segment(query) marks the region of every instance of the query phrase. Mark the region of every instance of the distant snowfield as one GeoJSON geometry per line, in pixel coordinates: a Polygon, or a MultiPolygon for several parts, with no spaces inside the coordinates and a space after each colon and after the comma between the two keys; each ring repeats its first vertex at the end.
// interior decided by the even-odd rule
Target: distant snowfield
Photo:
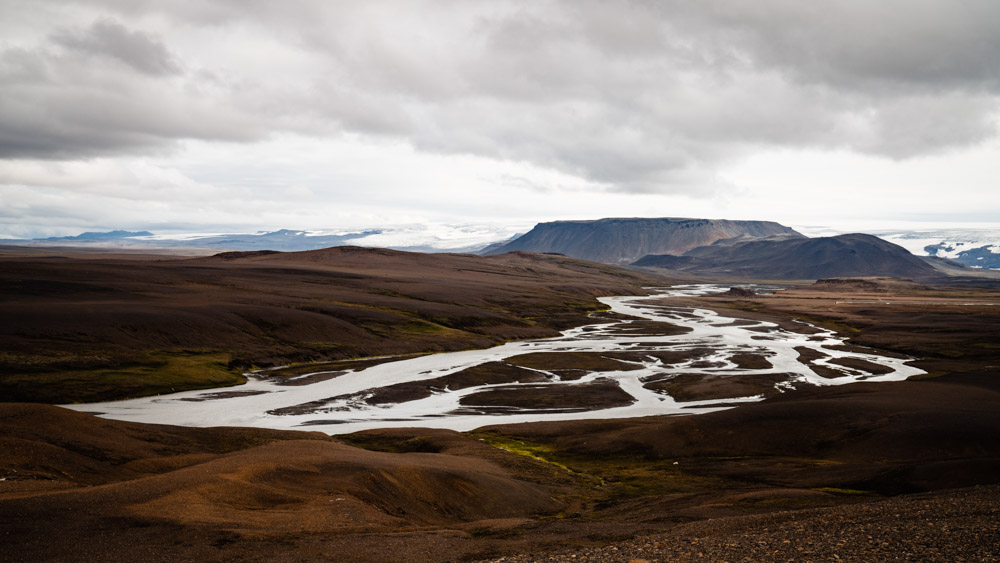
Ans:
{"type": "Polygon", "coordinates": [[[301,386],[281,385],[265,374],[249,374],[250,382],[238,387],[196,391],[124,401],[65,406],[118,420],[191,426],[241,426],[313,430],[335,435],[373,428],[404,427],[434,427],[464,431],[491,424],[705,413],[763,399],[758,396],[682,402],[643,386],[653,378],[663,380],[679,374],[702,374],[707,377],[753,377],[768,374],[788,374],[788,379],[775,385],[781,390],[805,384],[837,385],[861,381],[898,381],[924,372],[902,359],[834,348],[845,343],[837,334],[804,325],[803,333],[787,331],[770,322],[737,321],[704,309],[678,308],[662,297],[700,295],[725,289],[718,286],[676,286],[657,296],[637,296],[600,298],[616,313],[690,329],[682,335],[627,334],[634,320],[610,321],[572,329],[553,339],[514,342],[488,349],[428,355],[385,363],[301,386]],[[365,400],[376,389],[396,384],[426,381],[477,366],[532,352],[640,352],[630,371],[593,371],[569,381],[539,369],[545,382],[480,385],[456,390],[436,389],[429,397],[393,404],[368,404],[365,400]],[[614,382],[633,399],[630,405],[588,410],[507,408],[503,414],[491,414],[462,403],[463,398],[487,390],[528,388],[556,390],[558,386],[587,384],[597,382],[614,382]],[[669,365],[644,352],[681,351],[708,348],[708,356],[669,365]],[[772,367],[765,369],[742,369],[733,362],[732,355],[749,353],[765,357],[772,367]],[[799,359],[803,348],[820,352],[814,363],[839,372],[839,378],[822,377],[799,359]],[[878,375],[832,363],[836,358],[851,358],[882,366],[878,375]]]}
{"type": "Polygon", "coordinates": [[[993,269],[1000,269],[1000,229],[953,229],[949,230],[915,231],[876,233],[881,238],[904,247],[912,253],[919,256],[933,256],[953,260],[974,268],[993,269]]]}
{"type": "Polygon", "coordinates": [[[953,259],[957,258],[961,252],[983,247],[988,247],[993,254],[1000,254],[1000,230],[947,230],[945,231],[912,231],[897,233],[878,233],[879,237],[904,247],[915,255],[929,255],[925,247],[938,245],[942,248],[936,252],[936,256],[953,259]]]}
{"type": "Polygon", "coordinates": [[[39,246],[53,245],[87,247],[159,248],[216,248],[220,250],[278,250],[291,251],[312,250],[332,246],[351,245],[389,248],[427,252],[473,252],[493,243],[505,241],[517,234],[530,230],[531,224],[472,223],[466,224],[422,223],[416,224],[384,226],[360,229],[259,231],[254,233],[201,232],[163,233],[135,236],[101,237],[74,237],[55,239],[14,240],[9,242],[39,246]]]}
{"type": "Polygon", "coordinates": [[[506,240],[516,234],[530,230],[530,225],[515,226],[490,224],[449,225],[441,224],[417,224],[419,225],[400,226],[384,229],[379,233],[352,240],[352,244],[371,247],[402,248],[424,247],[438,251],[477,249],[495,242],[506,240]]]}

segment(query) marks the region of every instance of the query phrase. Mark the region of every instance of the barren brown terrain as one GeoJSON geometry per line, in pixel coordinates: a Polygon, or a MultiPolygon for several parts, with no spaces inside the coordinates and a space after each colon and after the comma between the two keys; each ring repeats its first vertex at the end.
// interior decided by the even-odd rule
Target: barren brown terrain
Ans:
{"type": "MultiPolygon", "coordinates": [[[[333,438],[320,433],[238,428],[185,428],[110,421],[48,405],[16,403],[0,404],[0,518],[4,561],[260,560],[407,561],[507,560],[665,561],[700,557],[709,560],[995,560],[999,559],[1000,377],[996,344],[1000,326],[1000,294],[991,289],[928,287],[891,279],[822,282],[769,296],[733,295],[690,299],[687,303],[750,318],[765,318],[801,327],[800,319],[851,336],[850,343],[915,357],[929,375],[911,381],[803,388],[732,409],[696,416],[497,425],[466,433],[421,429],[372,430],[333,438]]],[[[392,253],[399,267],[379,266],[393,295],[357,289],[380,279],[374,272],[356,279],[337,273],[369,305],[398,303],[404,288],[433,311],[495,311],[495,323],[443,326],[445,347],[541,333],[580,319],[589,295],[628,290],[643,280],[615,270],[559,257],[520,255],[491,258],[442,257],[438,275],[432,267],[411,276],[410,255],[392,253]],[[491,297],[472,291],[514,273],[525,281],[491,297]],[[455,289],[447,285],[448,275],[458,276],[455,289]],[[474,261],[483,272],[462,270],[474,261]]],[[[204,311],[220,312],[247,303],[269,313],[288,307],[287,333],[271,328],[271,342],[254,331],[226,343],[270,342],[269,354],[276,358],[297,354],[293,326],[302,311],[288,304],[305,302],[311,291],[341,291],[312,266],[294,267],[282,256],[282,272],[274,272],[268,254],[172,261],[170,267],[139,262],[133,272],[119,263],[98,260],[70,281],[90,287],[65,294],[43,284],[8,285],[44,304],[62,297],[66,310],[77,311],[91,300],[107,304],[123,319],[127,280],[142,279],[147,293],[169,272],[197,273],[214,282],[191,286],[170,278],[159,291],[188,293],[186,304],[222,300],[204,311]],[[244,276],[269,284],[256,305],[244,276]],[[96,299],[101,283],[113,287],[114,299],[96,299]]],[[[511,380],[530,377],[530,368],[561,369],[560,377],[628,356],[524,354],[504,368],[511,380]]],[[[114,340],[126,351],[162,346],[158,331],[146,329],[133,339],[114,340]]],[[[694,396],[728,395],[705,383],[680,379],[662,383],[694,396]]],[[[21,279],[56,281],[58,268],[27,259],[21,279]]],[[[391,348],[391,336],[402,334],[398,320],[355,343],[391,348]]],[[[6,328],[22,346],[43,342],[40,319],[33,331],[6,328]]],[[[597,384],[575,402],[616,401],[597,384]]],[[[544,407],[553,399],[529,391],[515,400],[544,407]]],[[[479,375],[474,371],[450,376],[449,385],[471,384],[479,375]]],[[[392,318],[428,322],[417,305],[392,318]]],[[[424,391],[404,386],[385,389],[385,399],[424,391]]],[[[120,334],[122,326],[105,320],[95,334],[120,334]]],[[[55,340],[78,353],[94,341],[55,340]]],[[[473,404],[488,407],[495,399],[484,393],[468,397],[473,404]]],[[[665,361],[680,361],[699,355],[697,350],[665,356],[665,361]]],[[[325,264],[330,255],[301,253],[302,260],[325,264]]],[[[174,301],[135,291],[136,302],[174,301]]],[[[774,382],[726,382],[758,390],[774,382]]],[[[42,318],[59,318],[55,305],[41,308],[42,318]]],[[[739,361],[750,366],[767,360],[748,354],[739,361]]],[[[16,311],[20,300],[6,299],[3,307],[16,311]]]]}
{"type": "Polygon", "coordinates": [[[35,255],[14,252],[0,257],[0,395],[8,400],[60,403],[106,400],[241,383],[243,368],[327,360],[487,347],[506,340],[558,335],[558,329],[585,323],[588,312],[601,308],[595,296],[641,293],[644,286],[661,285],[668,280],[560,256],[517,253],[491,257],[448,254],[423,254],[353,247],[339,247],[316,251],[281,253],[267,251],[226,253],[207,257],[189,258],[91,254],[55,256],[48,250],[35,255]]]}
{"type": "MultiPolygon", "coordinates": [[[[989,378],[946,376],[935,380],[851,386],[791,394],[757,404],[702,416],[499,426],[464,434],[442,430],[371,431],[335,438],[316,433],[230,428],[202,429],[142,425],[105,420],[44,405],[8,404],[0,407],[4,466],[0,497],[6,560],[264,560],[447,561],[532,555],[583,549],[613,557],[611,546],[652,559],[690,550],[690,537],[696,533],[702,553],[714,546],[717,554],[739,555],[733,544],[760,549],[755,536],[784,548],[784,527],[756,522],[797,522],[796,547],[809,546],[830,531],[824,522],[840,522],[835,553],[862,558],[870,542],[842,522],[864,517],[888,498],[909,498],[907,494],[936,491],[928,500],[905,501],[923,506],[951,505],[947,515],[924,509],[937,537],[939,528],[980,529],[993,535],[979,538],[973,554],[996,556],[997,490],[961,488],[997,482],[1000,423],[996,415],[1000,394],[989,378]],[[957,500],[971,494],[976,503],[957,500]],[[694,529],[685,523],[706,521],[694,529]]],[[[878,545],[889,555],[909,537],[911,526],[888,526],[910,517],[882,522],[878,545]]],[[[962,553],[935,541],[914,555],[962,553]]],[[[825,555],[814,546],[803,555],[805,561],[825,555]]]]}
{"type": "Polygon", "coordinates": [[[771,319],[783,322],[793,318],[813,323],[850,336],[850,343],[919,358],[914,364],[929,372],[930,376],[969,370],[1000,370],[1000,290],[988,287],[932,285],[923,285],[906,280],[879,278],[844,278],[827,280],[749,299],[718,296],[700,298],[700,304],[725,311],[727,315],[771,319]]]}
{"type": "Polygon", "coordinates": [[[0,0],[0,563],[531,563],[1000,563],[1000,0],[477,0],[0,0]]]}

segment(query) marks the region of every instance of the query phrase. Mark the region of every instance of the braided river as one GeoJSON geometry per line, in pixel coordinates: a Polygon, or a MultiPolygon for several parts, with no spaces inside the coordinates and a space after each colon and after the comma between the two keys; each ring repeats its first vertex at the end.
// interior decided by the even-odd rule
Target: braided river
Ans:
{"type": "Polygon", "coordinates": [[[322,431],[331,435],[387,427],[435,427],[464,431],[487,425],[542,421],[620,418],[704,413],[756,401],[800,387],[838,385],[862,381],[898,381],[924,372],[908,364],[911,358],[891,357],[849,345],[836,333],[801,322],[785,329],[772,322],[729,318],[710,310],[672,305],[670,298],[724,292],[729,286],[698,285],[667,288],[654,295],[599,298],[611,311],[595,315],[593,324],[570,329],[555,338],[507,343],[493,348],[385,359],[380,363],[367,362],[354,369],[296,371],[294,376],[277,377],[281,370],[263,370],[247,373],[248,383],[231,388],[195,391],[120,401],[65,406],[118,420],[191,426],[245,426],[322,431]]]}

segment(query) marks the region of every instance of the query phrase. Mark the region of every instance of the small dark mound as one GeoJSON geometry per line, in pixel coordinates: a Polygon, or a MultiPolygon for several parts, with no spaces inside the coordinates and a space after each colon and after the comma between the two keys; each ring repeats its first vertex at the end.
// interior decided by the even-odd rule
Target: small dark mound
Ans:
{"type": "Polygon", "coordinates": [[[224,252],[213,255],[213,257],[229,261],[241,259],[275,254],[279,254],[279,251],[269,250],[260,250],[258,251],[236,251],[224,252]]]}
{"type": "Polygon", "coordinates": [[[729,296],[736,297],[749,298],[756,297],[756,291],[751,288],[737,286],[730,288],[726,295],[729,296]]]}
{"type": "Polygon", "coordinates": [[[906,278],[884,277],[836,277],[819,279],[814,284],[817,289],[833,289],[845,291],[887,292],[921,288],[921,284],[906,278]]]}

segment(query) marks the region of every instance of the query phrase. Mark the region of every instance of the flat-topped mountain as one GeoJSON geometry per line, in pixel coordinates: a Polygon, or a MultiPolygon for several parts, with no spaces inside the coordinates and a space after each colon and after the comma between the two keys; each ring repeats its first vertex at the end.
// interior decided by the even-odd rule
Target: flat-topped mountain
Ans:
{"type": "Polygon", "coordinates": [[[863,234],[847,234],[833,237],[803,238],[776,240],[759,240],[726,244],[722,242],[693,249],[681,256],[663,255],[650,255],[636,261],[633,265],[660,268],[705,275],[771,279],[815,279],[833,277],[883,276],[921,278],[937,273],[931,265],[899,246],[874,236],[863,234]]]}
{"type": "Polygon", "coordinates": [[[541,222],[524,235],[504,245],[487,251],[488,255],[520,250],[535,252],[553,252],[576,258],[605,263],[628,264],[648,254],[681,254],[693,248],[711,244],[720,239],[782,237],[799,238],[803,236],[792,229],[771,221],[745,221],[679,218],[608,218],[596,220],[541,222]]]}

